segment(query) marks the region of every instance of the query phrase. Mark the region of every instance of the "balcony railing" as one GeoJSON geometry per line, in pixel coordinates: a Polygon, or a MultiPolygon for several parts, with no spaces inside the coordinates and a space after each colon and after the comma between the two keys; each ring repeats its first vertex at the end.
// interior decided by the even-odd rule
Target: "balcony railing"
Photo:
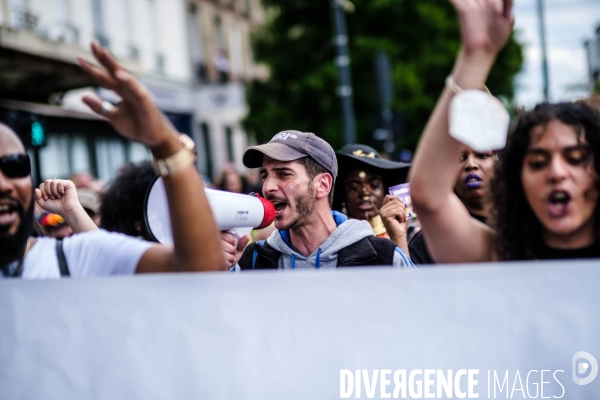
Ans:
{"type": "Polygon", "coordinates": [[[39,17],[26,7],[21,6],[17,6],[12,8],[11,13],[11,22],[12,27],[18,30],[26,30],[35,31],[38,25],[39,17]]]}

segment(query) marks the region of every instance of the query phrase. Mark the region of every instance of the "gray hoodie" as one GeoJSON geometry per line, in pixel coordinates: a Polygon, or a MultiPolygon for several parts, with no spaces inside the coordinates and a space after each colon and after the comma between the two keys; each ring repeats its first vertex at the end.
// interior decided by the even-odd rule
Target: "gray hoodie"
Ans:
{"type": "MultiPolygon", "coordinates": [[[[367,221],[350,220],[343,214],[333,211],[332,214],[336,223],[338,226],[321,246],[315,251],[307,257],[295,251],[292,247],[289,238],[289,231],[274,231],[267,241],[270,246],[282,253],[278,263],[279,269],[325,268],[336,268],[338,257],[338,251],[368,236],[374,236],[373,230],[367,221]]],[[[397,248],[394,256],[393,263],[393,267],[405,267],[414,268],[414,265],[401,249],[397,248]]]]}

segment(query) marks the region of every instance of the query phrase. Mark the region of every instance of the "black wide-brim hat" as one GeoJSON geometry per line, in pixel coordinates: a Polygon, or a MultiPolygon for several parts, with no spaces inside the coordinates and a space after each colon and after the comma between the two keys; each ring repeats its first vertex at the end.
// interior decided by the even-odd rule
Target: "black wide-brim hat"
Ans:
{"type": "Polygon", "coordinates": [[[411,164],[383,159],[380,154],[376,150],[369,146],[361,144],[351,144],[336,153],[338,165],[338,178],[335,185],[334,200],[333,209],[340,211],[342,206],[346,176],[353,168],[358,168],[363,167],[381,175],[385,188],[386,195],[388,193],[389,187],[406,182],[409,169],[411,164]]]}

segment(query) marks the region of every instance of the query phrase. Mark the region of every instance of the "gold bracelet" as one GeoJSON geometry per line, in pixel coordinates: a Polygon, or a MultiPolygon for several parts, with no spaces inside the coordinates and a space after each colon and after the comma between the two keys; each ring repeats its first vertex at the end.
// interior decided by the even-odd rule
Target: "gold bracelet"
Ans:
{"type": "MultiPolygon", "coordinates": [[[[448,75],[445,81],[445,85],[449,88],[456,94],[462,93],[464,90],[457,85],[452,76],[453,75],[448,75]]],[[[486,85],[483,85],[483,87],[488,93],[488,94],[492,95],[486,85]]]]}
{"type": "Polygon", "coordinates": [[[372,228],[375,235],[378,236],[386,232],[387,232],[382,219],[380,215],[376,215],[376,216],[369,220],[368,221],[372,228]]]}
{"type": "Polygon", "coordinates": [[[152,166],[156,173],[164,177],[172,175],[194,163],[197,157],[195,149],[195,144],[191,138],[185,134],[181,134],[178,138],[179,141],[184,147],[174,154],[166,158],[152,161],[152,166]]]}

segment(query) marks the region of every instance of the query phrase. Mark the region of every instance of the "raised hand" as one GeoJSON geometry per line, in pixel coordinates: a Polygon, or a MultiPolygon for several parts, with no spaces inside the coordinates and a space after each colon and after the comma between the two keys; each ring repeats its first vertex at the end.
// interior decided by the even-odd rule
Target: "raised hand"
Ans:
{"type": "Polygon", "coordinates": [[[77,58],[81,68],[101,86],[114,91],[122,98],[121,102],[113,107],[108,107],[96,94],[85,94],[83,100],[93,111],[107,118],[116,129],[125,137],[146,144],[151,150],[161,147],[165,147],[166,143],[172,142],[177,133],[170,123],[157,107],[148,89],[144,86],[130,73],[117,63],[109,51],[96,43],[92,43],[91,48],[94,55],[101,66],[97,66],[85,60],[77,58]]]}
{"type": "Polygon", "coordinates": [[[81,207],[78,198],[75,186],[71,181],[67,180],[49,179],[40,184],[39,188],[35,189],[35,199],[38,205],[44,209],[45,211],[63,216],[72,212],[81,207]]]}
{"type": "Polygon", "coordinates": [[[51,213],[60,215],[67,221],[73,232],[78,233],[98,229],[81,205],[73,182],[66,180],[51,179],[44,182],[35,190],[35,202],[46,211],[51,213]]]}
{"type": "Polygon", "coordinates": [[[513,0],[451,0],[458,13],[460,18],[462,37],[464,48],[467,53],[473,53],[481,51],[496,53],[504,46],[510,35],[513,26],[512,9],[513,0]]]}
{"type": "Polygon", "coordinates": [[[402,201],[398,196],[387,195],[384,199],[383,204],[379,212],[390,238],[395,241],[393,238],[406,237],[407,231],[407,220],[405,208],[402,201]]]}

